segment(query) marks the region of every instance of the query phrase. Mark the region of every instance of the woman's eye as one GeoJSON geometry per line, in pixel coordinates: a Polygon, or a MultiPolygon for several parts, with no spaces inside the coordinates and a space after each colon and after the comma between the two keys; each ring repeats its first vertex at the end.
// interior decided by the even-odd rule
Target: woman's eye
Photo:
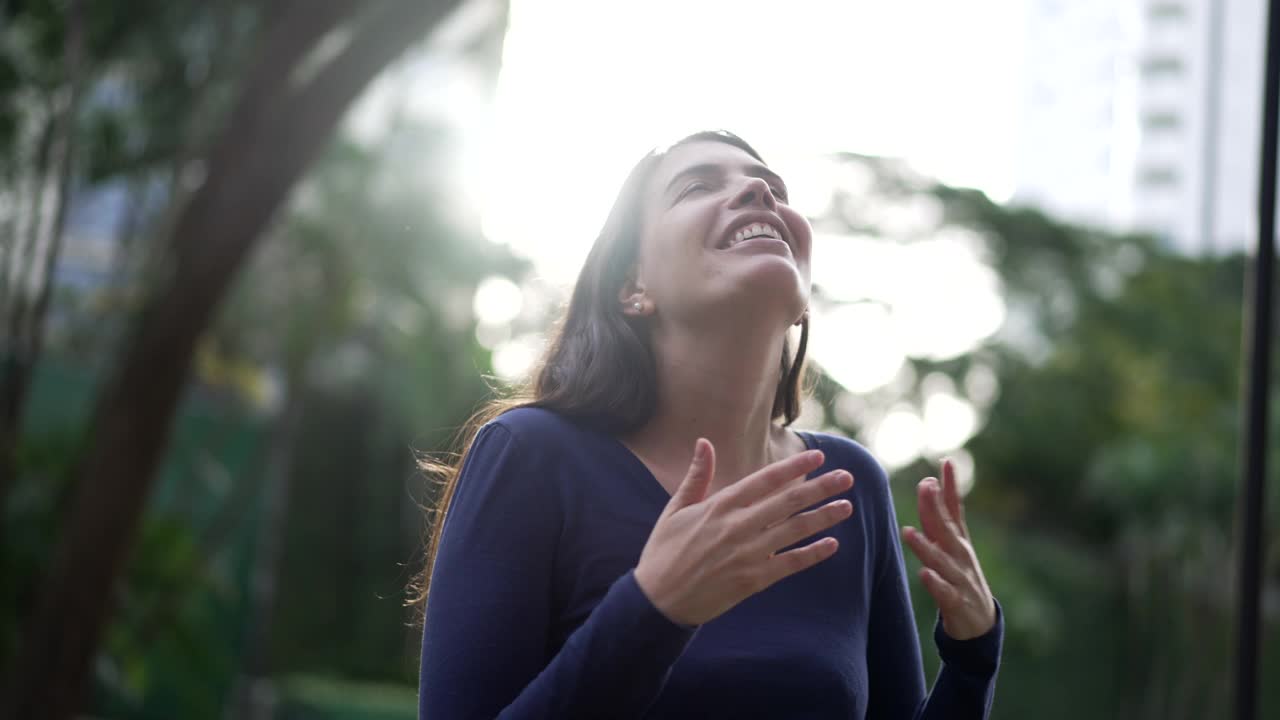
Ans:
{"type": "Polygon", "coordinates": [[[684,188],[684,189],[680,194],[677,199],[682,198],[694,190],[707,189],[708,187],[705,182],[698,181],[692,183],[684,188]]]}

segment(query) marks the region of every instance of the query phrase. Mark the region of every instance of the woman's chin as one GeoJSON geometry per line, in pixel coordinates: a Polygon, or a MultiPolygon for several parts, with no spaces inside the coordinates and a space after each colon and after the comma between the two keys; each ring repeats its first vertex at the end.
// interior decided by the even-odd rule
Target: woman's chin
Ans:
{"type": "Polygon", "coordinates": [[[733,282],[720,295],[724,298],[725,304],[741,311],[748,312],[762,320],[768,317],[793,315],[798,318],[808,304],[810,293],[810,283],[793,264],[788,262],[755,263],[745,272],[724,275],[719,279],[733,282]]]}
{"type": "Polygon", "coordinates": [[[790,258],[775,257],[771,260],[754,262],[739,275],[743,292],[755,294],[762,293],[802,296],[807,300],[810,284],[807,273],[803,273],[790,258]]]}

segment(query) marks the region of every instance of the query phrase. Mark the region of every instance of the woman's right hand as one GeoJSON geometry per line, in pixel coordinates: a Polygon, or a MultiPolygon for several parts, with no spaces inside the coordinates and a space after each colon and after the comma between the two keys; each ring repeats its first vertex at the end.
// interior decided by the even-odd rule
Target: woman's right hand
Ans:
{"type": "Polygon", "coordinates": [[[636,581],[654,606],[673,622],[684,625],[700,625],[719,616],[748,597],[793,574],[822,562],[835,553],[839,542],[829,537],[779,554],[775,552],[849,518],[852,512],[851,502],[841,499],[800,514],[801,510],[853,486],[853,477],[846,471],[836,470],[809,481],[803,478],[824,463],[821,451],[811,450],[780,460],[707,497],[706,493],[715,472],[714,449],[708,440],[698,439],[689,471],[657,520],[635,570],[636,581]]]}

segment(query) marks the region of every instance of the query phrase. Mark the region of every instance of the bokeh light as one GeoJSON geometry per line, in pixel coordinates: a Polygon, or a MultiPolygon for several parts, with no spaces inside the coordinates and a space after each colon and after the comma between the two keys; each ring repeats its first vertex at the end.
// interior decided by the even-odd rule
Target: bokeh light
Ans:
{"type": "Polygon", "coordinates": [[[491,275],[480,282],[475,292],[473,307],[476,318],[480,323],[488,325],[500,325],[509,323],[519,315],[522,307],[523,297],[521,289],[507,277],[499,275],[491,275]]]}
{"type": "Polygon", "coordinates": [[[914,408],[906,406],[900,406],[891,410],[872,431],[870,449],[882,463],[891,471],[909,464],[917,458],[923,450],[925,442],[926,425],[914,408]]]}

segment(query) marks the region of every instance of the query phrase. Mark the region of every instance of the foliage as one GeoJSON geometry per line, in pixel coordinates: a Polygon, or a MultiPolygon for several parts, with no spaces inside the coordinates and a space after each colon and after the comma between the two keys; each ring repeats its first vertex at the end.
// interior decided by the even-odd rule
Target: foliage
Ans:
{"type": "Polygon", "coordinates": [[[402,589],[420,552],[422,518],[413,500],[426,501],[412,451],[441,447],[488,390],[481,377],[488,367],[487,352],[477,345],[469,305],[477,283],[492,273],[520,274],[525,264],[477,236],[473,228],[456,226],[445,213],[450,189],[444,178],[402,165],[398,158],[430,156],[449,138],[443,131],[424,126],[405,126],[396,131],[377,152],[341,143],[323,161],[273,244],[249,273],[218,328],[249,340],[260,353],[283,338],[295,337],[308,344],[314,360],[306,392],[308,406],[296,452],[273,656],[284,669],[342,673],[355,678],[408,680],[416,674],[416,657],[406,640],[407,616],[401,608],[402,589]],[[314,274],[308,293],[294,298],[282,291],[289,279],[314,274]],[[376,196],[363,188],[387,188],[376,196]]]}
{"type": "MultiPolygon", "coordinates": [[[[184,687],[185,716],[216,716],[239,660],[236,613],[245,601],[245,536],[254,530],[254,475],[212,437],[203,436],[191,467],[184,464],[182,432],[163,433],[190,348],[188,328],[202,329],[204,313],[196,307],[212,305],[238,261],[236,248],[250,246],[294,178],[284,168],[302,168],[350,101],[372,74],[439,20],[454,3],[413,4],[363,11],[344,3],[317,3],[278,9],[250,2],[142,4],[144,22],[115,8],[72,1],[5,3],[0,64],[0,101],[19,118],[5,131],[5,176],[23,178],[34,199],[65,168],[77,203],[124,189],[125,222],[120,225],[118,256],[106,290],[126,298],[109,306],[130,311],[141,298],[150,304],[127,348],[149,360],[117,360],[106,376],[118,391],[101,393],[95,431],[83,436],[91,449],[65,458],[71,472],[92,477],[69,481],[77,520],[66,520],[64,508],[47,504],[40,514],[25,511],[16,533],[35,517],[32,549],[48,557],[56,533],[73,553],[58,553],[52,569],[28,562],[31,585],[47,572],[53,592],[15,594],[12,607],[6,602],[5,635],[35,601],[40,609],[26,635],[51,638],[25,643],[23,669],[35,677],[22,685],[23,708],[50,691],[31,686],[59,687],[57,716],[72,711],[79,680],[31,670],[49,663],[69,673],[94,645],[112,575],[95,571],[78,583],[74,607],[59,608],[77,583],[75,567],[113,568],[131,538],[152,470],[131,464],[151,451],[110,454],[131,443],[107,440],[124,427],[155,449],[169,436],[170,473],[194,484],[162,483],[141,525],[131,570],[120,582],[116,623],[107,633],[97,677],[109,691],[104,702],[113,714],[154,712],[151,693],[184,687]],[[289,72],[303,51],[350,16],[351,42],[332,59],[308,57],[316,76],[307,83],[289,72]],[[191,216],[204,195],[225,203],[229,193],[207,190],[222,183],[245,196],[233,216],[223,213],[184,231],[173,220],[191,216]],[[292,136],[271,148],[270,172],[241,171],[228,157],[255,147],[283,127],[292,136]],[[45,163],[40,124],[61,133],[67,163],[45,163]],[[213,467],[213,486],[227,490],[226,476],[236,478],[227,496],[196,491],[213,467]],[[92,510],[112,519],[96,538],[85,518],[92,510]],[[190,311],[167,330],[158,319],[175,306],[190,311]],[[199,692],[180,674],[185,665],[205,673],[199,692]],[[273,112],[253,100],[291,98],[286,112],[273,112]],[[278,62],[246,64],[256,44],[278,62]],[[222,506],[244,513],[229,528],[222,506]],[[130,375],[155,372],[131,388],[130,375]],[[108,500],[86,501],[95,492],[108,492],[108,500]],[[248,97],[233,114],[231,100],[248,97]],[[302,115],[306,123],[290,122],[290,112],[302,115]],[[70,628],[56,637],[54,623],[70,628]]],[[[246,414],[271,410],[273,370],[292,380],[314,356],[351,340],[340,320],[325,316],[326,308],[341,308],[341,296],[314,314],[311,327],[296,322],[283,349],[257,356],[220,345],[236,333],[208,334],[199,369],[257,391],[246,414]]],[[[64,305],[55,309],[70,328],[91,329],[74,337],[74,346],[110,357],[116,332],[131,322],[91,306],[64,305]]],[[[22,290],[39,267],[56,267],[57,247],[31,240],[14,253],[6,242],[0,264],[7,289],[22,290]]],[[[21,467],[15,497],[43,479],[28,462],[21,467]]],[[[328,299],[329,285],[293,293],[289,300],[328,299]]],[[[54,201],[5,197],[0,202],[33,207],[54,201]]],[[[55,198],[60,218],[70,196],[63,191],[55,198]]],[[[468,274],[453,269],[454,287],[461,288],[468,274]]],[[[32,349],[22,358],[28,367],[37,354],[32,349]]],[[[67,423],[82,428],[84,414],[67,423]]],[[[59,220],[51,235],[64,237],[59,220]]]]}
{"type": "Polygon", "coordinates": [[[334,677],[295,675],[284,679],[281,684],[278,717],[282,720],[411,720],[417,717],[417,695],[414,689],[405,686],[373,683],[356,683],[334,677]]]}
{"type": "MultiPolygon", "coordinates": [[[[261,432],[260,423],[223,397],[196,392],[180,414],[159,487],[115,597],[117,613],[95,666],[99,706],[112,717],[164,717],[180,708],[184,717],[218,717],[235,663],[249,557],[244,539],[253,522],[255,497],[229,492],[225,477],[252,474],[261,432]]],[[[33,409],[18,457],[22,477],[6,510],[6,541],[0,550],[6,580],[0,614],[0,633],[5,651],[13,650],[64,516],[74,461],[84,443],[84,412],[93,388],[92,378],[79,363],[46,357],[34,388],[33,409]]]]}
{"type": "MultiPolygon", "coordinates": [[[[983,239],[979,250],[1000,277],[1010,319],[1000,333],[965,357],[939,362],[915,357],[913,379],[941,371],[963,388],[965,373],[977,362],[994,369],[1000,391],[983,415],[982,428],[963,448],[973,457],[975,487],[967,502],[976,545],[991,583],[1006,610],[1007,638],[995,717],[1208,717],[1228,704],[1235,593],[1232,545],[1239,477],[1241,304],[1246,265],[1243,257],[1188,257],[1170,253],[1151,238],[1118,235],[1062,223],[1032,209],[997,206],[979,193],[934,185],[891,162],[845,155],[843,161],[873,168],[875,181],[858,197],[844,202],[902,204],[928,197],[941,204],[939,226],[962,225],[983,239]]],[[[896,503],[903,523],[914,522],[914,482],[937,471],[922,461],[894,473],[896,503]]],[[[1265,594],[1280,593],[1280,542],[1273,539],[1266,550],[1265,594]]],[[[923,646],[931,647],[932,602],[919,586],[913,586],[923,646]]],[[[1267,512],[1269,528],[1280,522],[1280,474],[1272,460],[1267,512]]],[[[865,214],[837,204],[835,214],[851,230],[886,236],[874,223],[856,224],[865,214]]],[[[837,423],[839,387],[820,381],[816,393],[837,423]]],[[[877,400],[888,405],[921,392],[912,384],[877,400]]],[[[1270,638],[1280,634],[1280,618],[1272,605],[1263,618],[1270,638]]],[[[1280,705],[1280,695],[1267,688],[1263,707],[1280,705]]],[[[847,424],[841,429],[856,436],[866,428],[847,424]]],[[[1263,662],[1280,661],[1274,646],[1263,662]]],[[[1273,430],[1272,448],[1280,447],[1280,431],[1273,430]]]]}

